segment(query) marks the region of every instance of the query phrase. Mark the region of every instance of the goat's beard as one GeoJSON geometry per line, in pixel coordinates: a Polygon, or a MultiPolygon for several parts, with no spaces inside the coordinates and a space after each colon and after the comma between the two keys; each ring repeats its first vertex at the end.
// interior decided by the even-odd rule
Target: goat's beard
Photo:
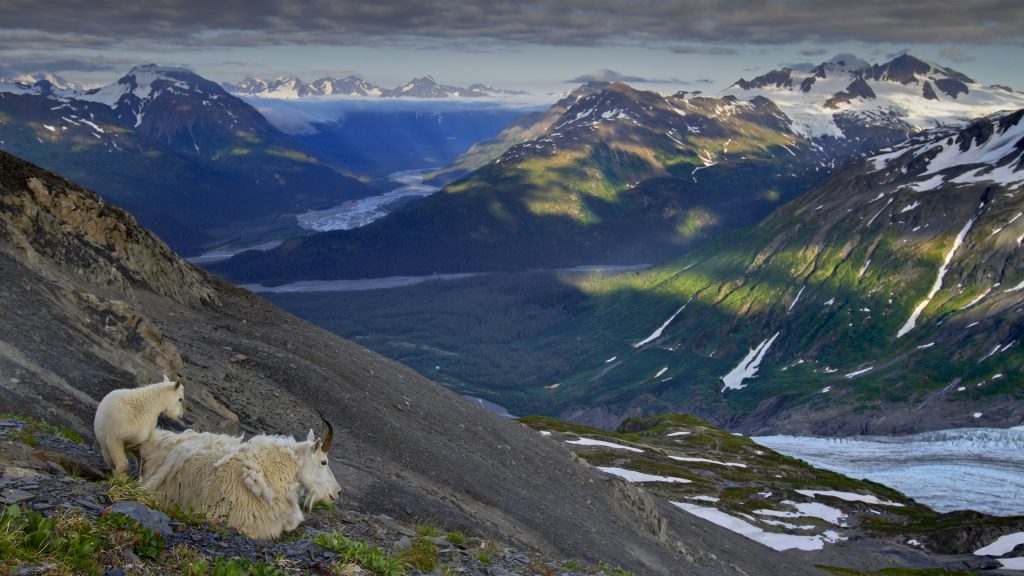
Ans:
{"type": "Polygon", "coordinates": [[[311,493],[307,493],[305,499],[305,506],[310,513],[315,502],[315,496],[311,493]]]}

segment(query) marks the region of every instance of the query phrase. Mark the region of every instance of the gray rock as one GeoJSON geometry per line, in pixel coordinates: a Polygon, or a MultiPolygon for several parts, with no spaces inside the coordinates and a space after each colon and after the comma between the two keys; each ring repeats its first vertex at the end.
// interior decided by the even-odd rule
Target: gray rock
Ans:
{"type": "Polygon", "coordinates": [[[128,563],[142,565],[142,560],[140,557],[130,550],[124,550],[122,553],[122,558],[128,563]]]}
{"type": "Polygon", "coordinates": [[[512,576],[512,574],[506,570],[498,566],[494,566],[489,568],[487,572],[488,576],[512,576]]]}
{"type": "Polygon", "coordinates": [[[74,502],[87,510],[94,512],[100,513],[104,511],[105,507],[89,499],[82,498],[77,500],[74,502]]]}
{"type": "Polygon", "coordinates": [[[169,523],[170,519],[167,515],[159,511],[153,510],[141,503],[132,501],[122,501],[114,504],[110,507],[111,512],[118,512],[124,514],[137,522],[143,527],[163,535],[168,535],[173,533],[169,523]]]}
{"type": "Polygon", "coordinates": [[[397,551],[406,550],[412,548],[413,544],[409,537],[404,534],[394,545],[394,549],[397,551]]]}
{"type": "Polygon", "coordinates": [[[0,491],[0,503],[7,504],[13,504],[34,498],[35,494],[16,488],[6,488],[0,491]]]}
{"type": "Polygon", "coordinates": [[[20,423],[16,420],[5,418],[0,418],[0,428],[15,428],[20,427],[20,423]]]}
{"type": "Polygon", "coordinates": [[[49,461],[46,465],[47,470],[56,475],[62,476],[66,476],[67,474],[66,470],[59,464],[55,462],[49,461]]]}
{"type": "Polygon", "coordinates": [[[944,564],[942,568],[952,571],[982,571],[999,569],[1002,565],[999,561],[988,557],[974,556],[964,556],[961,560],[944,564]]]}

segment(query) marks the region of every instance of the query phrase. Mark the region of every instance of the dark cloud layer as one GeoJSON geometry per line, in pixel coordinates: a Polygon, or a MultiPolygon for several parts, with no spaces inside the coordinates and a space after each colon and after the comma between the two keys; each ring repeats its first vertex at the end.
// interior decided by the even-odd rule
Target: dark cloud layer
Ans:
{"type": "Polygon", "coordinates": [[[281,44],[311,44],[422,43],[425,38],[435,42],[529,44],[560,46],[585,46],[657,41],[681,51],[692,51],[691,44],[709,43],[726,45],[845,41],[963,44],[1024,43],[1024,7],[1019,0],[979,0],[968,2],[935,2],[931,0],[865,0],[840,4],[829,0],[689,0],[683,4],[677,0],[489,0],[474,2],[462,0],[308,0],[301,2],[281,0],[151,0],[136,3],[119,0],[47,0],[44,13],[40,12],[38,0],[5,0],[0,6],[0,28],[5,29],[0,43],[10,49],[19,36],[37,43],[98,47],[151,45],[234,46],[281,44]]]}

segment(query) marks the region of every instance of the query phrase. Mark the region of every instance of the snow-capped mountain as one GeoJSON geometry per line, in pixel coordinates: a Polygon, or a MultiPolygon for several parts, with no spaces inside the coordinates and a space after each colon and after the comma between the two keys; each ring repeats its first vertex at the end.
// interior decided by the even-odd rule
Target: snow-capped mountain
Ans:
{"type": "Polygon", "coordinates": [[[794,131],[817,142],[824,147],[837,148],[839,152],[860,153],[886,145],[896,136],[943,125],[953,125],[999,111],[1024,107],[1024,95],[1004,87],[981,85],[965,75],[952,69],[905,54],[883,64],[872,65],[851,55],[840,55],[808,71],[800,71],[789,68],[775,70],[749,81],[740,79],[724,92],[745,99],[761,95],[773,100],[791,120],[794,131]]]}
{"type": "Polygon", "coordinates": [[[19,84],[27,86],[49,86],[56,90],[74,92],[79,91],[84,91],[84,87],[78,83],[69,81],[59,75],[51,73],[34,73],[30,74],[24,74],[7,79],[0,79],[0,83],[9,84],[19,84]]]}
{"type": "Polygon", "coordinates": [[[385,98],[448,98],[493,96],[511,94],[522,94],[522,92],[508,92],[490,87],[482,84],[474,84],[467,88],[459,87],[437,83],[432,76],[427,75],[419,78],[415,78],[407,83],[393,89],[383,91],[381,96],[385,98]]]}
{"type": "Polygon", "coordinates": [[[355,76],[348,76],[343,78],[323,77],[308,84],[297,77],[287,77],[281,76],[269,81],[248,76],[236,85],[224,84],[225,89],[235,94],[267,97],[271,98],[292,99],[314,96],[379,96],[381,92],[380,87],[355,76]]]}
{"type": "Polygon", "coordinates": [[[112,84],[86,91],[56,88],[45,78],[33,84],[0,84],[0,148],[79,180],[132,212],[177,249],[190,254],[211,239],[204,233],[228,222],[263,217],[270,211],[280,213],[305,204],[348,199],[366,193],[368,187],[321,163],[267,121],[255,108],[224,90],[220,85],[183,68],[148,65],[136,67],[112,84]]]}
{"type": "Polygon", "coordinates": [[[478,83],[473,84],[465,88],[437,83],[431,76],[416,78],[394,89],[386,89],[355,76],[349,76],[342,78],[323,77],[308,84],[296,77],[279,77],[272,80],[264,80],[252,77],[247,77],[236,85],[224,84],[227,90],[235,94],[272,98],[291,99],[320,96],[349,96],[395,98],[420,98],[424,99],[445,98],[469,98],[526,95],[526,91],[505,90],[478,83]]]}

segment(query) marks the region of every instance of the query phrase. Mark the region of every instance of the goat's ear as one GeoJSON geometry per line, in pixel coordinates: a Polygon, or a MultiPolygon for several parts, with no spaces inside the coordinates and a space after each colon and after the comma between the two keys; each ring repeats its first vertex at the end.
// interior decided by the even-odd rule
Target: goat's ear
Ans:
{"type": "Polygon", "coordinates": [[[312,442],[316,439],[314,431],[311,428],[308,433],[306,441],[308,442],[312,442]]]}

